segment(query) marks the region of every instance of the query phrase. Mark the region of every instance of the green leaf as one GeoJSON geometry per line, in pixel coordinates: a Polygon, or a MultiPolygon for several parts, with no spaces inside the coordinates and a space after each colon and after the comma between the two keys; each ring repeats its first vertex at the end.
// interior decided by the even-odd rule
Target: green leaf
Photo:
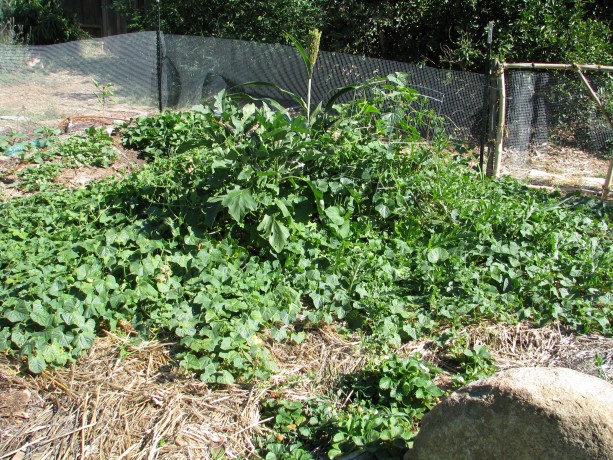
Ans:
{"type": "Polygon", "coordinates": [[[32,307],[32,311],[30,314],[30,318],[36,323],[44,327],[47,327],[51,325],[52,319],[50,315],[42,305],[40,301],[35,301],[32,307]]]}
{"type": "Polygon", "coordinates": [[[28,357],[28,367],[31,372],[35,374],[39,374],[43,372],[46,368],[47,364],[44,359],[40,356],[33,354],[28,357]]]}
{"type": "Polygon", "coordinates": [[[257,209],[257,204],[249,191],[245,189],[236,188],[226,194],[222,201],[222,205],[227,207],[229,213],[237,223],[242,224],[243,218],[249,211],[253,211],[257,209]]]}
{"type": "Polygon", "coordinates": [[[324,204],[324,195],[322,190],[320,190],[314,182],[308,179],[303,179],[307,184],[311,190],[313,194],[315,199],[318,212],[321,217],[324,213],[325,202],[324,204]]]}
{"type": "Polygon", "coordinates": [[[379,387],[382,389],[389,389],[392,387],[392,383],[393,383],[391,378],[386,376],[381,379],[379,383],[379,387]]]}
{"type": "Polygon", "coordinates": [[[285,35],[292,43],[298,52],[304,63],[305,67],[307,71],[307,76],[310,78],[312,74],[313,70],[311,66],[308,54],[304,48],[297,39],[296,39],[290,34],[286,32],[285,35]]]}
{"type": "Polygon", "coordinates": [[[340,226],[344,224],[346,219],[340,208],[336,206],[326,208],[325,213],[327,217],[331,220],[334,225],[340,226]]]}
{"type": "Polygon", "coordinates": [[[183,358],[181,362],[181,366],[189,370],[200,370],[203,368],[201,363],[198,357],[190,353],[187,353],[183,358]]]}
{"type": "Polygon", "coordinates": [[[258,227],[258,230],[264,232],[264,235],[268,240],[272,248],[278,253],[280,253],[286,245],[290,235],[288,228],[281,222],[274,217],[276,216],[265,215],[264,218],[258,227]]]}
{"type": "Polygon", "coordinates": [[[389,207],[385,204],[383,203],[379,203],[375,208],[383,218],[387,218],[391,215],[391,211],[389,207]]]}
{"type": "MultiPolygon", "coordinates": [[[[254,100],[254,98],[245,93],[234,93],[237,88],[244,87],[267,87],[272,88],[288,96],[296,102],[306,111],[306,102],[297,94],[287,90],[273,83],[268,82],[256,81],[252,81],[237,85],[232,88],[233,93],[232,96],[234,97],[241,98],[241,99],[246,97],[249,99],[254,100]]],[[[285,111],[286,109],[282,107],[279,103],[271,99],[263,98],[266,101],[273,104],[272,105],[280,111],[285,111]]]]}
{"type": "Polygon", "coordinates": [[[216,383],[224,384],[228,385],[232,384],[236,381],[235,380],[231,373],[226,370],[223,370],[220,375],[216,378],[216,383]]]}
{"type": "Polygon", "coordinates": [[[447,260],[449,258],[449,254],[444,248],[436,247],[438,248],[433,248],[428,250],[427,257],[429,262],[433,264],[447,260]]]}
{"type": "Polygon", "coordinates": [[[22,322],[28,319],[30,315],[30,312],[24,300],[20,300],[17,304],[14,309],[8,310],[4,313],[4,317],[9,321],[13,323],[17,323],[22,322]]]}

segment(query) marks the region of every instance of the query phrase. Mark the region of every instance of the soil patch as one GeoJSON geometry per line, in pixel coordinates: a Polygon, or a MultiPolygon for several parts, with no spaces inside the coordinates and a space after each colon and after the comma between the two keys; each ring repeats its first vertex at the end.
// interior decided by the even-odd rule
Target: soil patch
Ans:
{"type": "Polygon", "coordinates": [[[503,158],[503,169],[502,173],[526,181],[534,186],[560,190],[566,192],[572,192],[576,191],[590,195],[601,195],[610,161],[579,149],[563,147],[556,147],[541,151],[536,151],[531,154],[526,162],[514,162],[512,157],[503,158]]]}

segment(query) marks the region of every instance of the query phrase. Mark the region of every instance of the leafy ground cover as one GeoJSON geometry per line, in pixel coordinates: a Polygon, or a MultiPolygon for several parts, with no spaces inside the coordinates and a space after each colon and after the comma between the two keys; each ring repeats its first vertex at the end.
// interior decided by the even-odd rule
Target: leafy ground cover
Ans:
{"type": "Polygon", "coordinates": [[[470,169],[437,129],[436,116],[420,109],[419,97],[397,76],[373,84],[366,97],[357,97],[314,120],[289,114],[265,103],[242,105],[220,93],[214,107],[139,119],[123,129],[123,145],[145,152],[151,162],[125,178],[94,183],[81,190],[46,192],[0,204],[0,304],[0,348],[27,361],[29,371],[36,373],[77,360],[103,331],[173,341],[173,358],[208,385],[252,385],[271,380],[279,364],[270,351],[271,343],[298,345],[326,326],[358,341],[368,357],[361,370],[334,383],[332,392],[305,401],[274,397],[260,404],[268,429],[254,441],[265,458],[310,458],[314,455],[334,456],[369,445],[394,456],[408,445],[424,412],[433,406],[444,391],[434,383],[438,371],[417,355],[402,355],[402,345],[427,337],[449,348],[456,366],[453,387],[493,372],[494,364],[487,348],[461,341],[460,329],[484,322],[545,324],[558,321],[571,331],[610,335],[613,306],[610,277],[613,268],[612,211],[607,202],[575,196],[563,197],[533,190],[512,179],[490,179],[470,169]]]}
{"type": "MultiPolygon", "coordinates": [[[[110,135],[102,128],[96,128],[92,126],[82,134],[73,134],[61,139],[57,136],[61,133],[59,129],[41,128],[33,132],[37,137],[33,140],[27,140],[14,147],[14,142],[21,137],[25,138],[25,134],[15,132],[9,136],[0,136],[0,146],[3,150],[18,149],[13,155],[18,159],[17,168],[14,172],[15,178],[11,185],[23,192],[35,192],[63,188],[56,180],[65,169],[69,168],[73,169],[86,166],[107,167],[113,163],[118,157],[118,152],[113,146],[113,141],[110,135]]],[[[8,179],[4,173],[3,181],[8,179]]]]}

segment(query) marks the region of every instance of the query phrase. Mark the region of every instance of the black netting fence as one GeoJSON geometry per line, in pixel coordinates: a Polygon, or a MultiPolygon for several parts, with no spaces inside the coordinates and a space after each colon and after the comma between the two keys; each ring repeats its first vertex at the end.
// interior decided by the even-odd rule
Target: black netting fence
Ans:
{"type": "MultiPolygon", "coordinates": [[[[50,125],[68,117],[95,115],[123,118],[156,111],[158,104],[158,86],[156,40],[156,32],[143,32],[48,46],[0,46],[0,129],[18,121],[32,125],[50,125]],[[108,84],[107,90],[114,92],[101,99],[104,88],[108,84]]],[[[184,109],[208,101],[223,88],[229,90],[239,84],[255,81],[269,82],[306,97],[307,79],[304,65],[295,49],[288,46],[204,37],[162,35],[161,43],[162,57],[162,107],[172,109],[184,109]]],[[[445,118],[445,130],[452,135],[477,141],[482,127],[482,76],[476,73],[448,71],[399,62],[337,53],[321,52],[315,69],[313,84],[313,102],[326,101],[336,88],[399,72],[407,73],[410,85],[423,96],[429,107],[445,118]]],[[[288,107],[296,104],[285,95],[271,88],[243,86],[242,90],[256,97],[272,97],[288,107]]]]}
{"type": "MultiPolygon", "coordinates": [[[[208,102],[222,89],[230,90],[237,85],[254,81],[269,82],[305,97],[307,89],[307,77],[302,60],[294,47],[205,37],[161,35],[161,75],[158,80],[156,32],[142,32],[47,46],[0,45],[0,136],[12,130],[30,131],[39,126],[60,126],[63,120],[90,116],[124,119],[158,111],[158,82],[162,82],[161,103],[165,109],[182,109],[208,102]]],[[[613,134],[610,127],[589,98],[575,71],[533,71],[513,70],[506,73],[507,119],[504,143],[506,158],[521,163],[536,153],[560,149],[573,149],[606,158],[613,147],[613,134]]],[[[409,83],[423,98],[428,107],[443,117],[447,134],[478,144],[484,127],[483,90],[483,74],[444,70],[393,61],[337,53],[321,52],[314,73],[313,102],[326,101],[336,88],[399,72],[407,73],[409,83]]],[[[272,97],[289,107],[296,102],[272,87],[241,87],[255,97],[272,97]]],[[[601,72],[589,72],[588,76],[596,91],[603,91],[608,84],[610,95],[611,75],[601,72]]]]}

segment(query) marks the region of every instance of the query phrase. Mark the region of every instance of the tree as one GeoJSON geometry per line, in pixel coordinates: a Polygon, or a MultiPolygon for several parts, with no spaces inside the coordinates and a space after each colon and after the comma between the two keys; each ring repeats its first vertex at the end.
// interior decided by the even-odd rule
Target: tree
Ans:
{"type": "MultiPolygon", "coordinates": [[[[502,61],[554,61],[611,64],[613,60],[613,44],[611,39],[612,9],[609,0],[327,0],[257,0],[250,2],[235,0],[162,0],[162,30],[168,33],[211,36],[287,44],[286,31],[304,43],[310,29],[317,28],[322,30],[321,50],[344,52],[467,70],[481,70],[485,60],[485,29],[490,20],[495,21],[495,52],[502,61]]],[[[114,7],[128,17],[134,30],[153,30],[157,25],[157,2],[150,2],[142,8],[134,8],[130,0],[115,0],[114,7]]]]}
{"type": "Polygon", "coordinates": [[[23,38],[26,43],[34,45],[43,45],[66,42],[86,37],[87,35],[80,27],[75,17],[66,13],[62,7],[59,0],[2,0],[0,4],[0,23],[11,23],[15,33],[23,34],[23,38]]]}
{"type": "MultiPolygon", "coordinates": [[[[301,40],[307,39],[309,30],[321,27],[323,20],[320,4],[325,0],[257,0],[248,2],[236,0],[177,0],[162,0],[160,4],[162,21],[161,28],[165,33],[208,36],[274,43],[287,43],[285,31],[301,40]]],[[[148,2],[143,6],[136,8],[131,0],[115,0],[112,7],[128,19],[131,30],[156,30],[158,18],[158,2],[148,2]]]]}

